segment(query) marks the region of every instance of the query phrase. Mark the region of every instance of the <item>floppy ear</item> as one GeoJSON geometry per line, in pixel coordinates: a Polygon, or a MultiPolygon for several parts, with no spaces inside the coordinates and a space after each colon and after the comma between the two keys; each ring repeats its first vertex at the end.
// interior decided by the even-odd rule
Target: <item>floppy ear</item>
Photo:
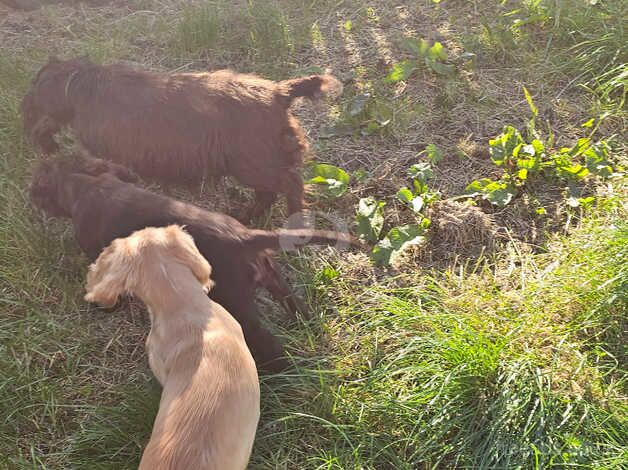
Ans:
{"type": "Polygon", "coordinates": [[[197,279],[201,284],[207,294],[214,284],[210,278],[212,269],[209,263],[199,251],[194,242],[193,238],[179,226],[170,226],[166,229],[176,238],[177,243],[174,244],[174,253],[177,259],[183,264],[189,267],[197,279]]]}
{"type": "Polygon", "coordinates": [[[121,240],[114,240],[100,255],[96,261],[90,265],[87,277],[85,301],[96,303],[105,308],[113,307],[117,302],[119,296],[125,293],[128,279],[131,269],[131,264],[130,260],[125,260],[121,253],[121,240]]]}
{"type": "Polygon", "coordinates": [[[68,211],[64,209],[61,203],[58,188],[58,183],[61,176],[58,171],[57,161],[47,160],[42,160],[33,171],[29,191],[30,199],[34,206],[45,212],[50,216],[69,216],[68,211]]]}

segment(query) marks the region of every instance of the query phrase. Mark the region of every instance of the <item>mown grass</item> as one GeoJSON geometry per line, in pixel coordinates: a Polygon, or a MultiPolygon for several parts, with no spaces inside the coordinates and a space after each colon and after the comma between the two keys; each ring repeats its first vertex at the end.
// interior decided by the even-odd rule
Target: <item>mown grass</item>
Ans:
{"type": "MultiPolygon", "coordinates": [[[[541,248],[511,240],[500,253],[467,264],[432,270],[408,266],[396,274],[372,271],[360,256],[338,256],[329,251],[286,257],[289,268],[313,309],[312,319],[287,327],[270,311],[269,322],[282,335],[296,368],[282,375],[262,378],[262,417],[250,468],[264,469],[577,468],[614,469],[628,467],[625,346],[628,227],[622,202],[626,183],[614,179],[591,212],[575,212],[565,234],[552,234],[541,248]]],[[[99,311],[81,301],[86,264],[67,224],[35,215],[27,198],[28,171],[37,158],[21,136],[19,102],[46,50],[0,51],[0,469],[52,468],[135,469],[151,429],[161,393],[143,357],[143,339],[148,327],[145,314],[136,304],[125,304],[112,312],[99,311]]],[[[350,33],[359,41],[377,24],[388,25],[394,8],[387,2],[373,2],[373,11],[352,2],[248,2],[240,9],[221,1],[174,8],[162,17],[144,12],[114,21],[98,10],[86,10],[87,20],[62,48],[67,54],[89,52],[98,60],[126,59],[178,67],[189,62],[232,65],[280,79],[321,63],[310,63],[299,55],[337,30],[325,29],[336,8],[345,8],[337,21],[354,20],[350,33]]],[[[442,2],[454,24],[472,14],[467,33],[447,38],[476,52],[479,71],[503,67],[503,77],[521,73],[538,89],[560,90],[584,72],[563,94],[577,107],[565,120],[575,129],[590,112],[610,112],[608,132],[620,130],[625,111],[618,104],[625,95],[625,48],[620,21],[610,13],[621,3],[609,1],[597,9],[582,2],[442,2]],[[609,93],[598,92],[599,109],[578,84],[612,84],[609,93]],[[512,18],[539,18],[512,29],[512,18]],[[524,5],[520,14],[506,16],[514,3],[524,5]],[[490,31],[473,15],[476,7],[490,31]],[[557,64],[563,74],[551,81],[557,64]]],[[[417,128],[436,133],[421,138],[439,139],[439,129],[420,126],[427,120],[460,121],[460,99],[490,116],[501,106],[499,95],[477,93],[460,78],[437,80],[437,114],[415,95],[398,97],[383,84],[381,67],[366,57],[363,65],[352,67],[358,82],[347,96],[370,89],[385,107],[403,111],[392,128],[381,135],[350,138],[352,147],[369,146],[372,139],[388,139],[400,152],[417,128]]],[[[441,19],[441,7],[425,2],[425,17],[441,19]]],[[[316,149],[327,156],[339,149],[330,141],[316,149]]],[[[67,18],[52,7],[46,12],[59,25],[67,18]]],[[[512,87],[510,101],[520,100],[520,89],[512,87]]],[[[507,112],[494,121],[513,125],[507,112]]],[[[446,136],[454,142],[464,135],[446,136]]],[[[398,158],[393,152],[379,157],[398,158]]]]}

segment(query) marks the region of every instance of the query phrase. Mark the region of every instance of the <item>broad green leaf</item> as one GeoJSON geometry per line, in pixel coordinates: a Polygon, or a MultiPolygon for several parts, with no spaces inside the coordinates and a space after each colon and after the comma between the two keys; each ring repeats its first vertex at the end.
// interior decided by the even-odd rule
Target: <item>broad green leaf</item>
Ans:
{"type": "Polygon", "coordinates": [[[582,195],[582,187],[573,182],[569,182],[566,189],[566,202],[569,206],[574,207],[580,207],[580,199],[582,195]]]}
{"type": "MultiPolygon", "coordinates": [[[[429,191],[424,191],[421,195],[424,201],[425,205],[431,204],[433,202],[439,199],[441,195],[442,194],[438,191],[433,192],[429,191]]],[[[415,190],[415,194],[420,194],[417,193],[415,190]]]]}
{"type": "Polygon", "coordinates": [[[418,195],[422,195],[426,193],[428,189],[427,184],[419,180],[415,179],[414,178],[413,183],[414,193],[418,195]]]}
{"type": "Polygon", "coordinates": [[[353,24],[351,20],[346,20],[343,26],[345,31],[349,32],[350,31],[353,29],[353,24]]]}
{"type": "Polygon", "coordinates": [[[555,167],[558,176],[563,177],[570,179],[576,180],[580,180],[584,178],[589,174],[589,170],[585,167],[580,164],[577,163],[573,164],[568,164],[555,167]]]}
{"type": "Polygon", "coordinates": [[[518,157],[520,152],[524,145],[525,144],[521,143],[517,145],[516,145],[512,151],[512,156],[516,158],[518,157]]]}
{"type": "Polygon", "coordinates": [[[394,262],[397,257],[406,249],[411,246],[419,245],[425,242],[425,229],[417,224],[395,227],[390,230],[384,239],[379,242],[373,249],[371,255],[371,259],[377,264],[381,266],[387,266],[394,262]]]}
{"type": "Polygon", "coordinates": [[[434,61],[446,61],[448,57],[447,53],[445,49],[441,43],[437,41],[432,46],[428,51],[427,56],[430,59],[434,61]]]}
{"type": "Polygon", "coordinates": [[[483,199],[487,200],[493,204],[502,207],[509,203],[517,192],[515,187],[509,183],[507,183],[500,181],[494,181],[488,178],[478,179],[469,184],[464,192],[470,196],[476,196],[481,195],[483,199]]]}
{"type": "Polygon", "coordinates": [[[581,124],[581,127],[586,128],[591,128],[595,122],[595,118],[592,118],[585,122],[586,123],[581,124]]]}
{"type": "Polygon", "coordinates": [[[489,184],[493,183],[493,180],[486,178],[481,178],[483,179],[475,180],[465,187],[465,194],[472,195],[480,195],[485,193],[486,189],[489,184]]]}
{"type": "Polygon", "coordinates": [[[545,208],[544,207],[540,207],[535,210],[535,212],[536,214],[541,215],[546,215],[547,212],[545,208]]]}
{"type": "Polygon", "coordinates": [[[369,197],[360,199],[358,206],[356,215],[357,231],[359,238],[373,243],[378,241],[384,224],[384,210],[385,202],[376,200],[372,197],[369,197]]]}
{"type": "Polygon", "coordinates": [[[490,191],[486,194],[486,199],[493,204],[500,207],[503,207],[510,203],[516,192],[513,186],[505,184],[504,183],[503,187],[497,188],[490,191]]]}
{"type": "Polygon", "coordinates": [[[405,80],[408,78],[417,70],[418,66],[415,61],[406,60],[398,63],[394,65],[392,70],[385,79],[386,82],[391,83],[396,83],[400,81],[405,80]]]}
{"type": "Polygon", "coordinates": [[[456,70],[455,65],[451,64],[445,64],[441,62],[427,58],[426,57],[425,62],[428,67],[436,73],[440,75],[450,76],[454,75],[456,70]]]}
{"type": "Polygon", "coordinates": [[[406,38],[403,43],[404,47],[410,52],[414,54],[417,58],[419,57],[423,57],[426,55],[429,48],[429,45],[425,39],[406,38]]]}
{"type": "Polygon", "coordinates": [[[410,189],[403,187],[397,193],[397,198],[411,209],[416,213],[420,212],[424,206],[424,199],[418,195],[414,195],[410,189]]]}
{"type": "Polygon", "coordinates": [[[537,139],[534,139],[531,144],[533,147],[535,151],[535,155],[540,158],[543,153],[544,153],[545,149],[544,143],[537,139]]]}
{"type": "Polygon", "coordinates": [[[527,179],[528,175],[528,169],[524,168],[522,168],[517,171],[517,176],[520,180],[524,181],[527,179]]]}
{"type": "Polygon", "coordinates": [[[524,142],[518,130],[511,126],[506,126],[502,134],[493,139],[489,140],[490,152],[490,157],[495,164],[499,166],[509,162],[515,148],[524,142]]]}
{"type": "Polygon", "coordinates": [[[588,170],[594,174],[606,178],[612,175],[613,169],[608,157],[610,148],[605,141],[600,141],[589,148],[584,152],[585,164],[588,170]]]}
{"type": "Polygon", "coordinates": [[[580,138],[574,146],[570,149],[569,148],[569,152],[572,157],[572,158],[577,156],[579,155],[589,148],[591,144],[591,139],[589,138],[580,138]]]}
{"type": "Polygon", "coordinates": [[[521,169],[532,170],[536,168],[538,162],[537,159],[533,158],[530,158],[526,159],[518,159],[517,162],[517,167],[521,169]]]}
{"type": "Polygon", "coordinates": [[[435,165],[442,160],[443,156],[442,153],[438,147],[434,144],[428,144],[425,149],[429,160],[432,165],[435,165]]]}
{"type": "Polygon", "coordinates": [[[425,183],[431,178],[433,174],[432,169],[430,164],[425,162],[419,162],[421,163],[414,164],[408,169],[408,173],[409,177],[417,180],[423,183],[425,183]]]}
{"type": "Polygon", "coordinates": [[[369,101],[371,97],[369,93],[363,93],[365,94],[360,94],[354,97],[351,101],[349,107],[349,114],[351,117],[355,117],[364,112],[369,101]]]}
{"type": "Polygon", "coordinates": [[[333,165],[318,163],[307,168],[307,172],[310,177],[306,182],[308,184],[315,184],[321,186],[325,193],[333,197],[338,197],[346,192],[350,178],[349,174],[343,170],[333,165]]]}
{"type": "Polygon", "coordinates": [[[413,198],[414,196],[413,192],[409,189],[406,187],[402,187],[397,193],[397,198],[403,202],[407,204],[409,204],[413,198]]]}

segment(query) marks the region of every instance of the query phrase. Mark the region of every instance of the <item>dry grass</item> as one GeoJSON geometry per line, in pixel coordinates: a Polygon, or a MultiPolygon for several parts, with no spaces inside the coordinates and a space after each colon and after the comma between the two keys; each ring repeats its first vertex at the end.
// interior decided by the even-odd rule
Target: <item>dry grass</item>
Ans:
{"type": "Polygon", "coordinates": [[[470,258],[477,258],[483,254],[489,254],[493,249],[496,242],[496,228],[493,219],[476,206],[468,203],[447,200],[443,200],[431,205],[429,216],[432,222],[431,229],[431,256],[436,259],[443,260],[449,260],[453,257],[470,258]]]}

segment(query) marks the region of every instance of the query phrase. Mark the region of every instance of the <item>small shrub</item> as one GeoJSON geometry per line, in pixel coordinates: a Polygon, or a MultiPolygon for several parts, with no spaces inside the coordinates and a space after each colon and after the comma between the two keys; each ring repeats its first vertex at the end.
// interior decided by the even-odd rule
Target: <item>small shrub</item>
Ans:
{"type": "MultiPolygon", "coordinates": [[[[464,192],[470,197],[478,196],[494,205],[502,207],[510,203],[531,178],[539,176],[567,185],[567,197],[569,206],[590,205],[592,199],[581,197],[581,184],[587,176],[607,178],[612,175],[613,169],[609,160],[610,146],[608,142],[603,140],[594,143],[592,137],[596,129],[593,119],[584,124],[583,127],[594,127],[589,136],[578,140],[572,147],[565,147],[555,151],[537,137],[526,141],[518,130],[511,126],[506,126],[500,135],[489,141],[490,157],[494,165],[504,168],[504,175],[497,181],[487,178],[476,180],[470,183],[464,192]]],[[[524,92],[532,113],[532,117],[528,125],[529,134],[536,135],[535,121],[539,113],[528,92],[524,87],[524,92]]]]}

